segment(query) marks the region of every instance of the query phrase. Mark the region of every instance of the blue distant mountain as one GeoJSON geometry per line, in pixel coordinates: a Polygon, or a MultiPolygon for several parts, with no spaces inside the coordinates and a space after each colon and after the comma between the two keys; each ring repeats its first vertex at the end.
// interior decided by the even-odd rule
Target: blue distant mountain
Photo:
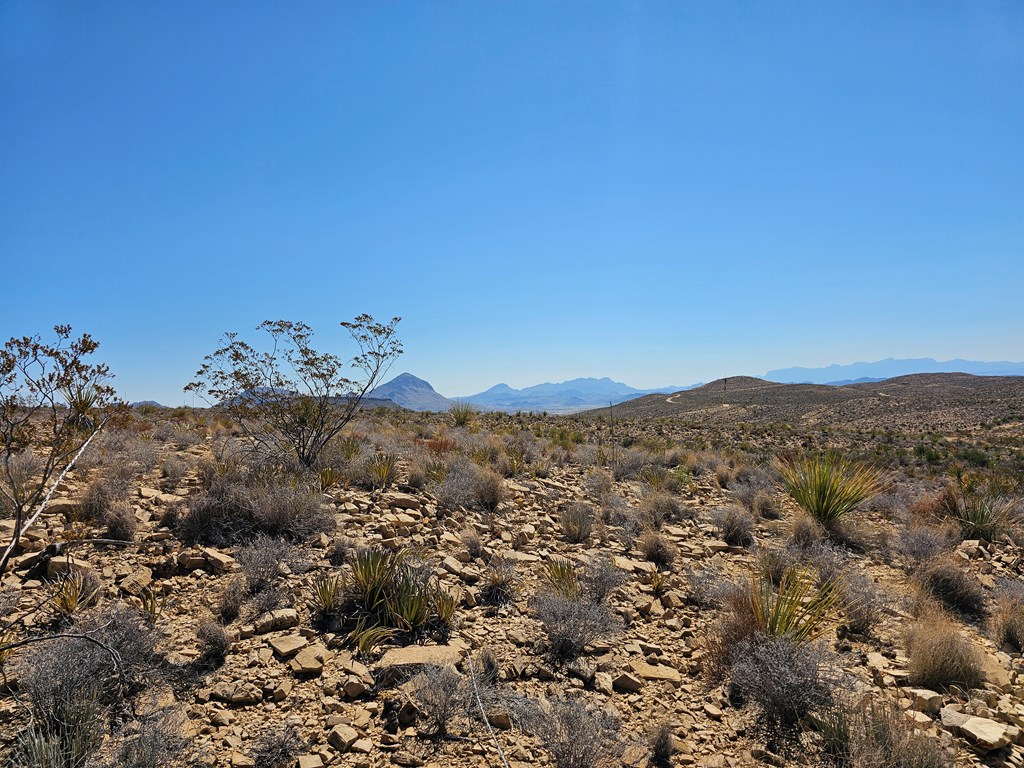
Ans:
{"type": "Polygon", "coordinates": [[[637,389],[607,377],[599,378],[579,378],[557,383],[548,382],[519,389],[515,389],[505,384],[498,384],[483,392],[458,398],[487,410],[548,412],[553,413],[566,413],[617,404],[644,395],[658,393],[670,393],[690,388],[697,385],[682,387],[673,385],[654,389],[637,389]]]}
{"type": "Polygon", "coordinates": [[[972,361],[959,359],[939,361],[930,358],[910,359],[888,358],[873,362],[860,362],[843,365],[835,364],[819,368],[795,367],[768,371],[764,376],[767,380],[783,383],[845,384],[869,381],[878,381],[899,376],[922,373],[963,373],[994,376],[1024,376],[1024,363],[1003,361],[995,362],[972,361]]]}

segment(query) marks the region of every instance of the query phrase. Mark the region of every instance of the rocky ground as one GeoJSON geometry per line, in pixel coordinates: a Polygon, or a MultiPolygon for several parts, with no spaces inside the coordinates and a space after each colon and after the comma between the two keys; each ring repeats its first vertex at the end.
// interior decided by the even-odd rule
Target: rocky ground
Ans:
{"type": "MultiPolygon", "coordinates": [[[[396,483],[385,489],[364,488],[348,479],[324,492],[320,503],[335,529],[289,545],[274,580],[277,597],[265,613],[252,601],[226,628],[230,645],[221,666],[195,667],[202,653],[196,630],[218,611],[218,603],[240,574],[239,547],[182,543],[173,520],[202,490],[199,466],[230,437],[230,427],[202,415],[149,416],[123,440],[98,449],[100,457],[71,473],[34,529],[2,587],[18,601],[10,613],[28,612],[55,589],[49,579],[22,579],[51,542],[87,539],[48,564],[51,579],[67,571],[95,573],[100,591],[83,613],[120,602],[141,606],[150,601],[165,667],[200,669],[190,675],[156,675],[133,704],[139,717],[159,711],[176,714],[192,765],[257,766],[252,746],[268,731],[290,723],[302,739],[298,766],[553,765],[549,744],[500,707],[501,697],[488,700],[490,728],[462,708],[452,712],[446,738],[429,733],[415,676],[424,668],[452,666],[466,677],[487,651],[498,662],[498,688],[536,701],[579,694],[595,707],[613,712],[621,723],[622,753],[611,764],[648,765],[653,727],[667,722],[675,748],[671,765],[825,765],[820,736],[804,722],[783,739],[767,731],[757,709],[730,696],[727,680],[709,673],[707,642],[725,608],[695,598],[696,581],[714,573],[721,582],[746,583],[765,552],[791,550],[796,507],[765,468],[764,507],[778,512],[753,516],[753,543],[726,544],[716,511],[743,502],[744,474],[774,449],[748,453],[703,450],[718,440],[691,424],[678,439],[653,421],[618,425],[618,436],[650,434],[646,457],[686,480],[670,490],[641,472],[613,473],[604,467],[641,444],[623,447],[601,430],[566,438],[566,422],[553,418],[515,426],[510,417],[481,417],[467,428],[454,428],[438,416],[378,415],[359,424],[364,454],[383,443],[400,456],[396,483]],[[418,552],[459,605],[448,639],[385,643],[361,655],[341,630],[318,629],[307,601],[317,580],[345,569],[330,562],[339,540],[418,552]],[[559,556],[584,565],[609,557],[623,577],[608,599],[618,627],[600,635],[575,659],[552,659],[532,598],[548,588],[543,566],[559,556]],[[474,504],[441,504],[436,485],[414,481],[425,440],[446,436],[453,444],[446,454],[470,454],[490,434],[499,443],[514,427],[527,431],[535,455],[527,467],[504,467],[504,496],[493,512],[474,504]],[[106,536],[102,526],[81,513],[91,485],[120,462],[133,467],[127,496],[136,525],[129,544],[101,544],[87,540],[106,536]],[[658,529],[677,554],[663,568],[647,559],[623,519],[642,518],[657,493],[671,495],[677,510],[658,529]],[[496,606],[484,599],[487,580],[499,559],[514,572],[512,601],[496,606]],[[576,502],[591,505],[595,530],[580,543],[570,542],[562,514],[576,502]],[[179,478],[162,476],[172,457],[184,467],[179,478]]],[[[927,691],[911,684],[906,636],[922,609],[908,565],[896,546],[916,498],[940,488],[944,467],[893,465],[891,492],[856,514],[857,546],[830,549],[844,572],[868,575],[880,594],[878,617],[867,632],[832,631],[822,639],[843,689],[896,704],[910,727],[936,740],[959,765],[1024,765],[1024,667],[1019,650],[996,642],[985,619],[951,618],[981,657],[986,681],[975,690],[927,691]]],[[[993,541],[970,539],[953,543],[949,555],[980,589],[989,614],[1000,584],[1021,578],[1024,551],[1007,535],[993,541]]],[[[26,722],[17,680],[32,656],[28,646],[4,661],[8,681],[0,708],[9,749],[26,722]]],[[[69,626],[42,609],[20,622],[13,637],[36,637],[69,626]]]]}

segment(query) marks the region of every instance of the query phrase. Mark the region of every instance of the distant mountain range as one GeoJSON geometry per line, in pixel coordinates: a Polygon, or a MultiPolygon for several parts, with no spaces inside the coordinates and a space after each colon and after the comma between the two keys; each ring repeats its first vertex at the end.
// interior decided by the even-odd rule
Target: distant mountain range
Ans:
{"type": "MultiPolygon", "coordinates": [[[[674,385],[652,389],[638,389],[608,378],[579,378],[557,383],[547,383],[516,389],[502,383],[478,393],[456,398],[448,398],[438,393],[428,382],[409,373],[403,373],[368,393],[368,397],[380,400],[389,400],[402,407],[418,411],[448,411],[455,402],[467,402],[487,411],[569,413],[616,405],[651,394],[669,394],[702,387],[703,383],[682,386],[674,385]]],[[[837,386],[875,382],[912,374],[941,373],[964,373],[986,376],[1024,376],[1024,363],[957,360],[939,361],[930,358],[912,359],[888,359],[878,361],[828,366],[819,368],[794,367],[769,371],[762,377],[770,382],[823,384],[837,386]]],[[[724,381],[740,381],[744,376],[724,381]]]]}
{"type": "Polygon", "coordinates": [[[889,358],[873,362],[859,362],[846,365],[833,365],[817,368],[795,367],[768,371],[763,377],[768,380],[783,383],[809,383],[838,385],[879,381],[899,376],[926,373],[965,373],[992,376],[1024,376],[1024,362],[986,362],[957,359],[945,361],[937,361],[931,358],[909,359],[889,358]]]}
{"type": "Polygon", "coordinates": [[[521,389],[515,389],[505,384],[498,384],[483,392],[456,398],[447,398],[437,393],[429,383],[409,373],[403,373],[368,393],[371,397],[388,399],[406,408],[419,411],[446,411],[456,402],[470,403],[483,410],[514,412],[523,411],[567,413],[615,404],[648,394],[680,391],[691,387],[670,386],[656,389],[641,390],[607,378],[580,378],[558,383],[545,383],[521,389]]]}

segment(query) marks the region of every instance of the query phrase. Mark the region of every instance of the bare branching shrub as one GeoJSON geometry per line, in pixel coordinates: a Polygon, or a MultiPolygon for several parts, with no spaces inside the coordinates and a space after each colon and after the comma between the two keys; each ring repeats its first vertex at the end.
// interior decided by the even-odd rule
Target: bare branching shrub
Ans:
{"type": "Polygon", "coordinates": [[[130,474],[125,463],[104,469],[103,474],[97,477],[90,483],[80,504],[80,508],[85,518],[98,521],[103,524],[109,511],[119,502],[126,502],[129,494],[130,486],[130,474]]]}
{"type": "Polygon", "coordinates": [[[606,556],[596,556],[589,561],[579,577],[580,583],[585,595],[597,602],[604,602],[625,580],[625,573],[615,565],[611,558],[606,556]]]}
{"type": "Polygon", "coordinates": [[[419,710],[429,723],[431,736],[440,737],[448,736],[450,724],[457,719],[467,715],[470,705],[470,692],[463,677],[452,666],[425,666],[412,681],[412,694],[419,710]]]}
{"type": "Polygon", "coordinates": [[[966,690],[981,687],[985,679],[979,655],[973,644],[960,633],[953,624],[941,617],[934,616],[911,625],[907,634],[910,680],[915,686],[935,690],[945,690],[954,686],[966,690]]]}
{"type": "Polygon", "coordinates": [[[113,768],[124,766],[135,768],[167,768],[187,765],[187,760],[189,743],[182,735],[181,723],[174,718],[165,716],[141,721],[131,732],[123,732],[111,752],[111,759],[104,765],[113,768]]]}
{"type": "Polygon", "coordinates": [[[669,568],[674,561],[677,553],[676,547],[666,536],[655,531],[645,531],[637,541],[637,547],[645,559],[661,568],[669,568]]]}
{"type": "Polygon", "coordinates": [[[822,737],[824,752],[833,764],[853,768],[952,768],[953,760],[944,751],[938,741],[913,729],[902,712],[890,703],[865,698],[857,704],[838,702],[816,715],[814,725],[822,737]]]}
{"type": "Polygon", "coordinates": [[[896,545],[896,550],[910,567],[937,557],[951,550],[955,544],[955,539],[950,530],[946,528],[920,524],[916,524],[901,529],[896,545]]]}
{"type": "Polygon", "coordinates": [[[460,507],[473,507],[476,498],[477,466],[464,457],[456,457],[448,465],[441,481],[434,483],[431,487],[431,491],[442,508],[449,509],[460,507]]]}
{"type": "Polygon", "coordinates": [[[618,718],[608,710],[589,707],[579,698],[559,698],[547,702],[547,708],[538,708],[532,716],[528,718],[527,729],[537,735],[557,768],[596,768],[600,766],[616,764],[623,748],[620,734],[621,724],[618,718]]]}
{"type": "Polygon", "coordinates": [[[723,597],[729,587],[720,568],[713,566],[709,566],[702,568],[691,568],[686,573],[686,581],[687,587],[686,596],[689,603],[698,607],[711,608],[721,605],[723,597]]]}
{"type": "Polygon", "coordinates": [[[836,682],[823,651],[817,645],[795,642],[787,636],[774,637],[763,635],[755,635],[739,644],[730,672],[730,679],[733,690],[743,698],[756,704],[765,720],[774,728],[791,728],[809,713],[823,707],[829,703],[836,682]]]}
{"type": "Polygon", "coordinates": [[[560,513],[560,521],[567,540],[574,543],[582,543],[588,541],[593,532],[594,513],[589,504],[581,503],[572,503],[560,513]]]}
{"type": "Polygon", "coordinates": [[[925,563],[915,574],[915,579],[928,594],[950,609],[968,618],[978,619],[986,613],[984,591],[976,577],[964,569],[954,559],[941,557],[925,563]]]}
{"type": "Polygon", "coordinates": [[[281,573],[281,564],[286,561],[290,553],[290,547],[286,541],[260,534],[236,553],[236,559],[244,576],[249,594],[254,595],[264,591],[275,585],[281,573]]]}
{"type": "Polygon", "coordinates": [[[540,594],[535,597],[533,603],[534,610],[547,636],[549,652],[557,659],[571,659],[580,655],[587,644],[616,631],[620,626],[605,604],[586,599],[571,599],[559,594],[540,594]]]}
{"type": "Polygon", "coordinates": [[[302,738],[296,727],[289,723],[283,723],[266,728],[262,728],[253,745],[250,754],[256,768],[292,768],[297,758],[308,746],[306,740],[302,738]]]}
{"type": "Polygon", "coordinates": [[[718,530],[724,541],[730,545],[748,547],[754,543],[754,521],[750,513],[739,505],[732,504],[725,507],[713,510],[711,514],[711,522],[718,530]]]}
{"type": "Polygon", "coordinates": [[[177,488],[189,468],[186,463],[176,456],[170,456],[164,460],[161,466],[161,475],[163,488],[171,490],[177,488]]]}
{"type": "Polygon", "coordinates": [[[335,539],[329,548],[327,558],[330,564],[337,567],[345,564],[348,560],[350,555],[355,549],[355,542],[350,538],[342,536],[335,539]]]}
{"type": "Polygon", "coordinates": [[[862,573],[847,572],[840,581],[841,597],[840,601],[844,618],[844,624],[847,629],[858,634],[866,635],[876,626],[881,617],[885,603],[882,592],[868,576],[862,573]]]}
{"type": "Polygon", "coordinates": [[[611,493],[613,489],[613,477],[606,471],[592,467],[587,473],[584,484],[584,486],[589,496],[595,501],[599,501],[607,494],[611,493]]]}

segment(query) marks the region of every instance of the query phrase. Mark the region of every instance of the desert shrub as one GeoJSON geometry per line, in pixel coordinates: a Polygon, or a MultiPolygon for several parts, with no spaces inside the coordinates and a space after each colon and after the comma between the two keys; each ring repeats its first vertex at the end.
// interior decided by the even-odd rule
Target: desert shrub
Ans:
{"type": "Polygon", "coordinates": [[[240,548],[236,554],[236,559],[246,581],[247,590],[251,596],[273,587],[279,578],[281,563],[288,558],[290,551],[288,543],[281,539],[259,534],[250,543],[240,548]]]}
{"type": "Polygon", "coordinates": [[[581,586],[585,595],[597,602],[604,602],[625,580],[625,575],[622,569],[618,568],[609,556],[596,556],[589,561],[579,577],[581,586]]]}
{"type": "Polygon", "coordinates": [[[161,477],[163,482],[163,486],[167,489],[172,489],[177,487],[186,473],[188,468],[186,463],[176,456],[170,456],[163,461],[161,465],[161,477]]]}
{"type": "Polygon", "coordinates": [[[826,534],[825,529],[808,514],[799,514],[794,517],[789,539],[790,544],[799,549],[808,549],[820,543],[826,534]]]}
{"type": "Polygon", "coordinates": [[[236,577],[229,580],[218,595],[216,610],[217,615],[224,624],[231,623],[239,617],[248,592],[245,578],[236,577]]]}
{"type": "Polygon", "coordinates": [[[945,690],[954,686],[967,690],[981,687],[985,679],[978,653],[971,642],[962,636],[955,626],[941,617],[932,617],[911,625],[907,635],[910,681],[914,686],[936,690],[945,690]]]}
{"type": "Polygon", "coordinates": [[[478,468],[469,460],[460,456],[454,458],[448,465],[441,480],[431,485],[431,491],[442,508],[449,509],[460,507],[472,507],[474,503],[478,468]]]}
{"type": "Polygon", "coordinates": [[[289,723],[281,723],[268,727],[261,728],[259,734],[255,739],[250,754],[256,768],[292,768],[301,752],[307,748],[307,742],[301,736],[295,726],[289,723]]]}
{"type": "Polygon", "coordinates": [[[955,541],[948,528],[944,528],[921,524],[915,524],[901,529],[896,545],[896,552],[911,566],[929,560],[951,550],[954,545],[955,541]]]}
{"type": "Polygon", "coordinates": [[[518,577],[515,569],[516,561],[509,558],[495,556],[491,558],[482,580],[481,597],[484,602],[493,605],[503,605],[511,602],[517,589],[518,577]]]}
{"type": "Polygon", "coordinates": [[[799,505],[829,532],[835,532],[843,519],[863,503],[883,489],[883,474],[878,470],[855,462],[833,452],[799,456],[789,456],[780,460],[778,468],[783,484],[787,491],[799,505]]]}
{"type": "Polygon", "coordinates": [[[823,751],[832,764],[854,768],[952,768],[953,762],[936,740],[923,733],[916,732],[899,709],[888,702],[880,702],[866,697],[856,704],[840,701],[821,711],[814,717],[814,725],[822,738],[823,751]]]}
{"type": "Polygon", "coordinates": [[[594,513],[590,505],[583,503],[573,503],[566,507],[560,514],[560,520],[562,528],[567,540],[574,543],[582,543],[588,540],[593,533],[594,513]]]}
{"type": "Polygon", "coordinates": [[[646,452],[634,449],[628,449],[617,452],[611,463],[611,467],[613,476],[616,481],[631,479],[637,476],[639,472],[649,461],[649,456],[646,452]]]}
{"type": "Polygon", "coordinates": [[[956,524],[963,539],[982,539],[991,540],[1008,532],[1020,523],[1016,500],[1002,496],[998,489],[976,476],[959,473],[956,478],[948,483],[937,501],[940,513],[956,524]]]}
{"type": "Polygon", "coordinates": [[[131,768],[165,768],[187,764],[188,742],[181,734],[181,725],[169,716],[141,721],[135,733],[124,733],[111,751],[111,759],[104,765],[113,768],[121,766],[131,766],[131,768]]]}
{"type": "Polygon", "coordinates": [[[977,578],[949,558],[938,558],[923,565],[915,574],[915,580],[931,596],[947,607],[966,617],[976,619],[985,614],[985,594],[977,578]]]}
{"type": "Polygon", "coordinates": [[[196,636],[200,657],[200,663],[205,666],[220,666],[224,661],[230,649],[231,643],[230,637],[224,627],[215,621],[211,620],[204,620],[199,623],[196,630],[196,636]]]}
{"type": "Polygon", "coordinates": [[[665,536],[655,531],[645,531],[637,541],[637,547],[645,559],[661,568],[669,568],[675,559],[677,550],[674,544],[665,536]]]}
{"type": "Polygon", "coordinates": [[[341,536],[333,540],[328,550],[327,558],[331,565],[338,567],[345,564],[355,547],[353,540],[345,536],[341,536]]]}
{"type": "Polygon", "coordinates": [[[598,768],[598,766],[616,764],[622,751],[621,724],[617,717],[607,710],[589,707],[579,698],[560,698],[548,702],[548,709],[538,709],[527,724],[528,729],[538,736],[541,743],[551,756],[552,763],[558,768],[598,768]]]}
{"type": "Polygon", "coordinates": [[[490,512],[496,511],[506,496],[506,487],[503,478],[497,473],[491,470],[485,469],[477,472],[473,494],[474,500],[479,507],[490,512]]]}
{"type": "Polygon", "coordinates": [[[125,500],[117,500],[109,507],[103,519],[107,537],[114,540],[123,541],[133,541],[137,532],[138,522],[134,510],[129,502],[125,500]]]}
{"type": "Polygon", "coordinates": [[[728,586],[724,579],[721,569],[714,566],[708,566],[703,568],[692,568],[687,570],[685,577],[687,586],[686,599],[692,605],[704,608],[718,607],[722,601],[723,595],[728,586]]]}
{"type": "Polygon", "coordinates": [[[1006,644],[1018,652],[1024,651],[1024,587],[1019,582],[1004,580],[998,585],[996,592],[996,606],[990,621],[993,636],[997,643],[1006,644]]]}
{"type": "Polygon", "coordinates": [[[580,656],[586,645],[617,630],[619,625],[605,604],[588,599],[572,599],[558,593],[546,593],[535,596],[533,603],[533,608],[547,636],[549,653],[556,659],[569,659],[580,656]]]}
{"type": "Polygon", "coordinates": [[[119,502],[127,501],[130,488],[130,473],[126,465],[116,465],[105,469],[103,474],[93,479],[87,488],[80,505],[81,512],[86,519],[104,521],[109,511],[119,502]]]}
{"type": "Polygon", "coordinates": [[[821,649],[815,644],[797,642],[787,635],[775,636],[756,635],[741,642],[736,649],[735,660],[730,669],[731,689],[743,699],[754,702],[767,722],[773,727],[791,728],[809,713],[823,707],[829,703],[835,682],[821,649]]]}
{"type": "Polygon", "coordinates": [[[649,734],[649,748],[650,756],[649,763],[652,768],[671,768],[673,757],[677,751],[671,725],[668,721],[662,721],[653,727],[649,734]]]}
{"type": "Polygon", "coordinates": [[[762,549],[759,553],[756,560],[756,571],[778,587],[787,572],[801,562],[799,551],[789,547],[784,548],[774,547],[762,549]]]}
{"type": "Polygon", "coordinates": [[[611,493],[613,489],[613,477],[606,471],[592,467],[587,473],[585,479],[584,486],[589,496],[596,501],[600,500],[607,494],[611,493]]]}
{"type": "Polygon", "coordinates": [[[845,627],[852,632],[867,635],[881,618],[884,602],[882,594],[873,581],[863,573],[848,573],[841,578],[840,585],[841,592],[840,603],[845,627]]]}
{"type": "Polygon", "coordinates": [[[733,504],[712,511],[711,516],[712,523],[718,530],[724,541],[730,545],[747,547],[754,543],[754,521],[749,512],[741,506],[733,504]]]}
{"type": "Polygon", "coordinates": [[[420,712],[430,724],[432,736],[443,737],[447,735],[452,721],[468,713],[470,702],[470,693],[462,676],[451,666],[431,666],[424,667],[412,681],[412,696],[420,712]]]}
{"type": "Polygon", "coordinates": [[[255,616],[261,615],[285,606],[289,603],[289,594],[276,585],[267,587],[253,594],[249,595],[247,602],[248,611],[250,615],[255,616]]]}
{"type": "Polygon", "coordinates": [[[670,494],[661,492],[646,494],[640,506],[641,519],[652,528],[660,529],[664,523],[678,521],[684,517],[684,508],[680,501],[670,494]]]}
{"type": "Polygon", "coordinates": [[[226,475],[214,479],[210,488],[206,492],[190,497],[187,510],[178,516],[176,529],[180,538],[187,544],[199,543],[226,546],[251,540],[260,534],[296,541],[303,541],[334,528],[333,513],[321,505],[320,494],[307,487],[291,482],[271,481],[249,484],[244,484],[226,475]]]}

